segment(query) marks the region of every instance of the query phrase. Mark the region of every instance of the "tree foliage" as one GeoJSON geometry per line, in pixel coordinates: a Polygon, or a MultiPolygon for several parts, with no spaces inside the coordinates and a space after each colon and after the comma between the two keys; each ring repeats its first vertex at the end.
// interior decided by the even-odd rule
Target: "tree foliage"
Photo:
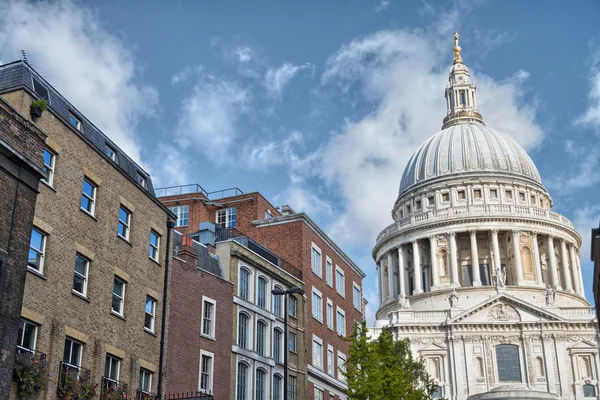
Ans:
{"type": "Polygon", "coordinates": [[[377,341],[368,341],[366,324],[364,321],[361,325],[355,324],[352,336],[347,339],[350,341],[349,356],[346,362],[346,379],[348,386],[346,393],[349,400],[422,400],[431,399],[435,386],[429,378],[424,365],[422,361],[413,358],[408,339],[394,341],[392,334],[387,330],[383,330],[377,341]]]}

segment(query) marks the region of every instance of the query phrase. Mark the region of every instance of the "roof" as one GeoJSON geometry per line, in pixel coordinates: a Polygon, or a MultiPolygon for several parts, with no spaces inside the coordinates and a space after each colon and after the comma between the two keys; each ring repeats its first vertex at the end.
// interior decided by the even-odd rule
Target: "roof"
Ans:
{"type": "Polygon", "coordinates": [[[25,61],[16,61],[11,63],[0,66],[0,93],[5,93],[23,88],[35,96],[41,97],[34,87],[34,78],[47,90],[48,94],[49,107],[55,115],[61,118],[66,125],[70,126],[68,122],[70,113],[74,114],[81,122],[81,130],[71,129],[83,139],[109,162],[113,164],[119,171],[133,180],[142,189],[154,197],[154,189],[149,174],[145,171],[89,120],[80,112],[25,61]],[[116,162],[110,159],[106,153],[107,144],[116,154],[116,162]],[[138,184],[138,172],[145,178],[145,186],[138,184]]]}
{"type": "MultiPolygon", "coordinates": [[[[220,278],[224,278],[223,270],[218,255],[212,254],[206,246],[194,240],[192,240],[191,246],[197,251],[197,261],[196,265],[198,269],[205,271],[220,278]]],[[[173,241],[175,249],[183,243],[183,235],[181,232],[174,230],[173,241]]]]}

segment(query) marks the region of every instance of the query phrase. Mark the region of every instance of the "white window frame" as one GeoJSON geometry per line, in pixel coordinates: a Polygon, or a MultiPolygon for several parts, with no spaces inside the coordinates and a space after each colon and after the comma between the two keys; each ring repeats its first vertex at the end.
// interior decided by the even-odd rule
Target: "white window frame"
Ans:
{"type": "MultiPolygon", "coordinates": [[[[81,342],[69,336],[65,336],[65,347],[67,344],[67,342],[71,342],[69,354],[72,355],[73,348],[73,344],[75,344],[79,345],[79,353],[77,359],[77,365],[70,364],[70,363],[64,360],[63,361],[68,365],[74,367],[81,367],[84,348],[84,343],[81,342]]],[[[70,355],[69,360],[70,361],[71,360],[71,356],[70,355]]],[[[64,349],[63,352],[64,354],[64,349]]]]}
{"type": "Polygon", "coordinates": [[[263,387],[263,400],[267,400],[270,399],[270,378],[269,380],[270,375],[266,367],[257,365],[254,373],[254,377],[253,386],[255,399],[259,398],[257,395],[259,370],[264,374],[263,387]]]}
{"type": "Polygon", "coordinates": [[[105,374],[104,378],[109,381],[114,383],[118,383],[119,382],[120,374],[121,359],[109,353],[106,353],[105,364],[105,374]],[[116,361],[116,378],[110,378],[110,374],[112,371],[113,365],[112,361],[116,361]],[[108,373],[106,371],[106,363],[109,366],[108,373]]]}
{"type": "Polygon", "coordinates": [[[144,368],[140,368],[140,378],[138,383],[138,387],[140,391],[140,392],[148,394],[151,393],[152,387],[153,372],[144,368]],[[148,387],[141,387],[145,381],[144,377],[145,378],[146,378],[148,383],[148,387]]]}
{"type": "Polygon", "coordinates": [[[112,306],[112,301],[111,304],[111,311],[113,314],[117,314],[119,316],[123,316],[124,314],[124,299],[126,288],[126,281],[115,275],[114,277],[114,281],[119,281],[122,285],[122,293],[120,294],[115,293],[114,288],[114,282],[113,285],[113,292],[112,299],[114,300],[115,298],[119,299],[119,302],[120,308],[117,312],[112,306]]]}
{"type": "Polygon", "coordinates": [[[324,390],[316,387],[314,387],[314,400],[324,400],[324,390]]]}
{"type": "Polygon", "coordinates": [[[237,312],[237,316],[238,314],[236,329],[236,345],[241,348],[247,350],[253,350],[253,341],[254,340],[253,333],[254,319],[250,313],[246,310],[242,310],[237,312]],[[245,336],[245,347],[240,344],[240,329],[241,325],[240,323],[242,314],[247,318],[247,322],[245,336]]]}
{"type": "Polygon", "coordinates": [[[38,329],[39,325],[23,318],[20,318],[19,325],[23,322],[23,328],[22,333],[18,339],[17,349],[28,352],[33,353],[35,352],[37,341],[37,337],[38,329]],[[30,348],[24,346],[23,343],[24,338],[27,325],[33,326],[33,333],[32,338],[33,340],[32,347],[30,348]]]}
{"type": "Polygon", "coordinates": [[[158,263],[159,262],[160,254],[160,248],[161,236],[157,232],[152,229],[151,229],[150,233],[149,248],[149,258],[158,263]],[[156,237],[156,244],[152,243],[153,235],[156,237]]]}
{"type": "Polygon", "coordinates": [[[338,380],[343,381],[341,382],[346,382],[345,376],[343,375],[342,371],[345,371],[345,365],[347,360],[346,355],[338,350],[337,355],[337,368],[338,380]],[[340,362],[341,359],[344,362],[340,362]]]}
{"type": "Polygon", "coordinates": [[[330,257],[326,255],[326,281],[328,286],[333,287],[333,263],[330,257]]]}
{"type": "Polygon", "coordinates": [[[80,253],[76,252],[76,259],[74,265],[74,271],[73,286],[75,283],[75,276],[79,276],[79,277],[83,278],[83,285],[82,292],[80,292],[73,287],[72,286],[72,290],[75,294],[76,293],[85,297],[87,295],[87,291],[89,272],[90,260],[86,257],[80,253]],[[79,257],[85,261],[85,275],[83,275],[75,270],[76,260],[77,262],[77,257],[79,257]]]}
{"type": "Polygon", "coordinates": [[[332,376],[335,376],[335,367],[334,362],[335,358],[334,353],[334,349],[332,345],[328,344],[327,349],[327,373],[332,376]]]}
{"type": "Polygon", "coordinates": [[[223,208],[216,211],[215,223],[220,226],[226,228],[237,228],[237,211],[235,207],[231,207],[229,208],[223,208]],[[223,220],[223,225],[219,221],[221,216],[223,220]],[[234,221],[233,226],[232,221],[234,221]],[[235,218],[232,217],[235,215],[235,218]]]}
{"type": "Polygon", "coordinates": [[[288,332],[288,342],[287,347],[288,345],[288,351],[290,351],[294,353],[297,353],[297,334],[294,332],[288,332]],[[293,348],[289,345],[292,343],[293,343],[293,348]],[[292,339],[293,337],[293,341],[292,339]]]}
{"type": "Polygon", "coordinates": [[[326,312],[327,322],[327,326],[330,330],[334,331],[334,311],[333,302],[331,299],[327,298],[326,308],[327,308],[326,312]]]}
{"type": "Polygon", "coordinates": [[[313,273],[314,273],[321,278],[322,278],[322,252],[320,248],[313,242],[311,242],[311,269],[313,273]],[[318,263],[319,264],[315,265],[315,257],[313,256],[314,252],[318,253],[318,263]]]}
{"type": "Polygon", "coordinates": [[[45,251],[47,236],[43,231],[34,226],[32,228],[32,234],[30,237],[30,241],[29,252],[33,251],[39,255],[40,262],[39,263],[38,268],[33,267],[29,262],[29,256],[27,265],[28,269],[33,270],[43,275],[43,269],[45,257],[45,251]],[[33,235],[33,231],[35,231],[41,235],[40,249],[35,248],[31,244],[31,240],[33,235]]]}
{"type": "Polygon", "coordinates": [[[336,287],[336,291],[341,297],[345,298],[345,275],[344,270],[337,265],[336,266],[336,277],[335,281],[336,287]],[[342,274],[341,275],[341,279],[342,280],[338,279],[338,273],[342,274]],[[341,284],[341,288],[340,290],[340,286],[341,284]]]}
{"type": "Polygon", "coordinates": [[[213,389],[214,371],[214,364],[215,360],[214,353],[202,350],[200,352],[199,364],[198,387],[198,391],[202,393],[212,393],[213,389]],[[203,370],[202,372],[203,364],[202,366],[203,357],[208,357],[210,360],[210,364],[208,374],[208,388],[202,388],[202,378],[203,370]]]}
{"type": "Polygon", "coordinates": [[[238,288],[237,292],[238,297],[246,301],[251,302],[254,297],[254,273],[253,269],[246,265],[240,262],[238,269],[238,288]],[[242,269],[246,269],[248,272],[248,280],[247,293],[247,297],[245,298],[241,296],[241,273],[242,269]]]}
{"type": "Polygon", "coordinates": [[[247,361],[243,361],[239,360],[236,364],[236,369],[235,374],[236,372],[235,391],[235,399],[241,399],[248,400],[252,399],[253,379],[253,372],[252,367],[247,361]],[[240,363],[244,365],[246,369],[245,393],[242,394],[238,393],[239,385],[239,369],[240,363]]]}
{"type": "Polygon", "coordinates": [[[129,240],[131,225],[131,220],[132,212],[127,208],[121,204],[120,207],[118,217],[118,224],[119,226],[123,225],[123,232],[124,234],[119,233],[119,228],[117,231],[117,235],[123,239],[127,240],[128,241],[129,240]],[[121,218],[121,211],[124,211],[126,214],[126,219],[124,222],[121,218]]]}
{"type": "Polygon", "coordinates": [[[317,336],[313,334],[312,343],[312,365],[317,368],[322,370],[324,369],[323,360],[323,340],[317,336]],[[320,355],[316,354],[316,350],[319,349],[320,347],[320,355]],[[317,358],[317,360],[315,356],[319,356],[317,358]]]}
{"type": "Polygon", "coordinates": [[[117,155],[116,151],[114,147],[108,144],[105,144],[105,153],[112,161],[117,162],[117,155]],[[109,152],[110,150],[110,154],[109,152]]]}
{"type": "Polygon", "coordinates": [[[269,295],[270,293],[269,287],[270,289],[271,284],[270,280],[264,275],[260,274],[258,274],[256,282],[256,302],[255,304],[262,309],[269,311],[270,299],[269,295]],[[264,302],[263,306],[259,305],[259,288],[261,277],[263,281],[264,279],[265,284],[264,297],[264,302]]]}
{"type": "Polygon", "coordinates": [[[146,327],[146,323],[144,321],[144,330],[146,331],[154,334],[155,330],[156,310],[157,300],[148,295],[146,296],[145,309],[144,307],[145,312],[145,316],[147,315],[151,316],[151,327],[146,327]],[[147,312],[146,307],[148,300],[152,300],[152,312],[150,313],[147,312]]]}
{"type": "Polygon", "coordinates": [[[85,212],[93,216],[95,215],[95,206],[98,186],[93,180],[86,176],[85,175],[82,183],[82,187],[81,191],[82,197],[86,197],[88,199],[90,206],[89,210],[83,207],[80,201],[80,209],[85,212]],[[87,182],[92,188],[92,192],[91,196],[84,192],[83,189],[84,182],[87,182]]]}
{"type": "Polygon", "coordinates": [[[176,206],[169,207],[167,208],[177,216],[177,220],[175,222],[175,227],[189,226],[189,205],[180,205],[176,206]],[[184,225],[183,223],[184,219],[186,223],[184,225]],[[185,215],[185,219],[183,218],[185,215]]]}
{"type": "Polygon", "coordinates": [[[270,353],[270,330],[269,323],[265,320],[261,318],[259,319],[257,318],[256,324],[256,328],[254,333],[255,341],[254,349],[259,355],[263,356],[268,357],[270,353]],[[264,325],[264,331],[263,333],[262,344],[259,340],[259,324],[264,325]],[[262,354],[259,350],[259,343],[261,343],[262,349],[262,354]]]}
{"type": "Polygon", "coordinates": [[[353,281],[353,305],[356,310],[361,311],[362,297],[362,291],[360,285],[353,281]],[[358,292],[358,298],[357,295],[357,290],[358,292]]]}
{"type": "Polygon", "coordinates": [[[272,398],[275,400],[279,400],[283,399],[283,395],[284,383],[283,376],[279,373],[274,373],[272,379],[272,398]],[[279,382],[279,390],[277,394],[276,395],[275,388],[275,383],[277,379],[279,382]]]}
{"type": "Polygon", "coordinates": [[[345,336],[346,334],[346,316],[345,311],[338,306],[336,306],[336,332],[341,336],[345,336]],[[338,315],[342,315],[343,317],[343,323],[342,330],[340,333],[340,327],[338,315]]]}
{"type": "Polygon", "coordinates": [[[287,344],[285,342],[285,334],[283,330],[279,327],[275,327],[273,330],[273,337],[272,341],[273,345],[272,357],[277,363],[282,364],[284,360],[284,352],[286,348],[287,344]],[[278,347],[275,339],[277,335],[276,336],[276,332],[279,332],[280,338],[278,347]]]}
{"type": "Polygon", "coordinates": [[[287,307],[288,309],[284,311],[287,312],[289,316],[294,317],[292,318],[297,318],[297,306],[298,302],[296,298],[293,296],[289,296],[288,301],[288,305],[287,307]],[[293,313],[290,313],[290,310],[293,310],[293,313]],[[293,309],[292,307],[293,304],[293,309]]]}
{"type": "Polygon", "coordinates": [[[142,187],[146,188],[146,176],[139,171],[137,173],[137,181],[142,187]]]}
{"type": "MultiPolygon", "coordinates": [[[[282,296],[277,295],[273,295],[271,296],[272,300],[272,306],[273,314],[282,319],[284,315],[282,313],[284,306],[285,301],[283,301],[282,296]],[[277,307],[275,307],[276,301],[279,305],[279,312],[277,312],[277,307]]],[[[283,289],[282,285],[275,283],[272,288],[279,290],[283,290],[283,289]]]]}
{"type": "Polygon", "coordinates": [[[202,298],[202,320],[201,335],[208,338],[215,339],[216,310],[216,301],[210,298],[203,295],[202,298]],[[208,319],[205,314],[206,304],[212,304],[212,312],[208,319]],[[206,320],[209,320],[210,326],[209,333],[205,333],[205,328],[206,320]]]}
{"type": "Polygon", "coordinates": [[[50,155],[50,164],[46,164],[45,160],[45,156],[44,159],[43,163],[44,163],[43,169],[47,172],[47,179],[43,178],[41,180],[45,183],[52,187],[53,183],[55,167],[56,153],[51,149],[47,147],[45,147],[43,152],[48,152],[50,155]]]}
{"type": "Polygon", "coordinates": [[[69,111],[69,116],[68,121],[69,125],[79,131],[82,131],[82,123],[81,119],[77,116],[73,112],[69,111]],[[75,124],[71,123],[71,117],[75,122],[75,124]]]}
{"type": "Polygon", "coordinates": [[[322,323],[323,323],[323,296],[321,292],[313,286],[312,288],[311,303],[312,316],[317,320],[322,323]],[[319,309],[315,309],[315,295],[319,297],[318,308],[319,309]],[[315,311],[317,311],[317,315],[315,315],[315,311]]]}

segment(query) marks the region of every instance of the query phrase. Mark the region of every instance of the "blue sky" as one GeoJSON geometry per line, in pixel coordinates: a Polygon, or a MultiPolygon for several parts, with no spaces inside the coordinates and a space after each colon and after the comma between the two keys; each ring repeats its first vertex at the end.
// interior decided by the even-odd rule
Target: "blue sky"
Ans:
{"type": "Polygon", "coordinates": [[[260,191],[276,205],[288,204],[298,211],[306,211],[333,237],[368,275],[364,283],[371,318],[377,305],[374,264],[370,255],[377,233],[392,222],[390,213],[404,166],[415,149],[428,137],[440,130],[445,111],[443,93],[452,57],[452,32],[459,31],[464,59],[478,87],[478,105],[487,125],[508,133],[524,146],[537,164],[543,180],[554,199],[554,209],[572,219],[583,237],[582,260],[587,299],[591,300],[592,265],[589,261],[590,227],[598,226],[600,167],[600,6],[596,1],[558,2],[482,1],[460,2],[372,0],[358,1],[218,1],[107,1],[99,2],[3,2],[0,6],[0,62],[19,59],[19,50],[26,49],[30,62],[72,103],[150,172],[157,186],[197,182],[209,191],[235,186],[245,191],[260,191]]]}

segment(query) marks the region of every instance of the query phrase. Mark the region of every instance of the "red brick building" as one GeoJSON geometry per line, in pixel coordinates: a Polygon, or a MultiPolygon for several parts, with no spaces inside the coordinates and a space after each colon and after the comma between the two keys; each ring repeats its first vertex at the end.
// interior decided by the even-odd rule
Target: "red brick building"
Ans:
{"type": "Polygon", "coordinates": [[[257,192],[244,194],[238,189],[208,193],[198,185],[189,185],[157,190],[157,197],[179,217],[177,229],[186,234],[197,232],[202,221],[213,221],[222,226],[235,228],[277,254],[302,270],[306,301],[307,383],[306,398],[319,400],[345,399],[344,390],[346,386],[341,372],[347,356],[348,345],[342,337],[350,333],[354,323],[363,320],[364,302],[362,296],[362,279],[366,276],[360,269],[307,214],[294,212],[289,206],[275,207],[257,192]]]}

